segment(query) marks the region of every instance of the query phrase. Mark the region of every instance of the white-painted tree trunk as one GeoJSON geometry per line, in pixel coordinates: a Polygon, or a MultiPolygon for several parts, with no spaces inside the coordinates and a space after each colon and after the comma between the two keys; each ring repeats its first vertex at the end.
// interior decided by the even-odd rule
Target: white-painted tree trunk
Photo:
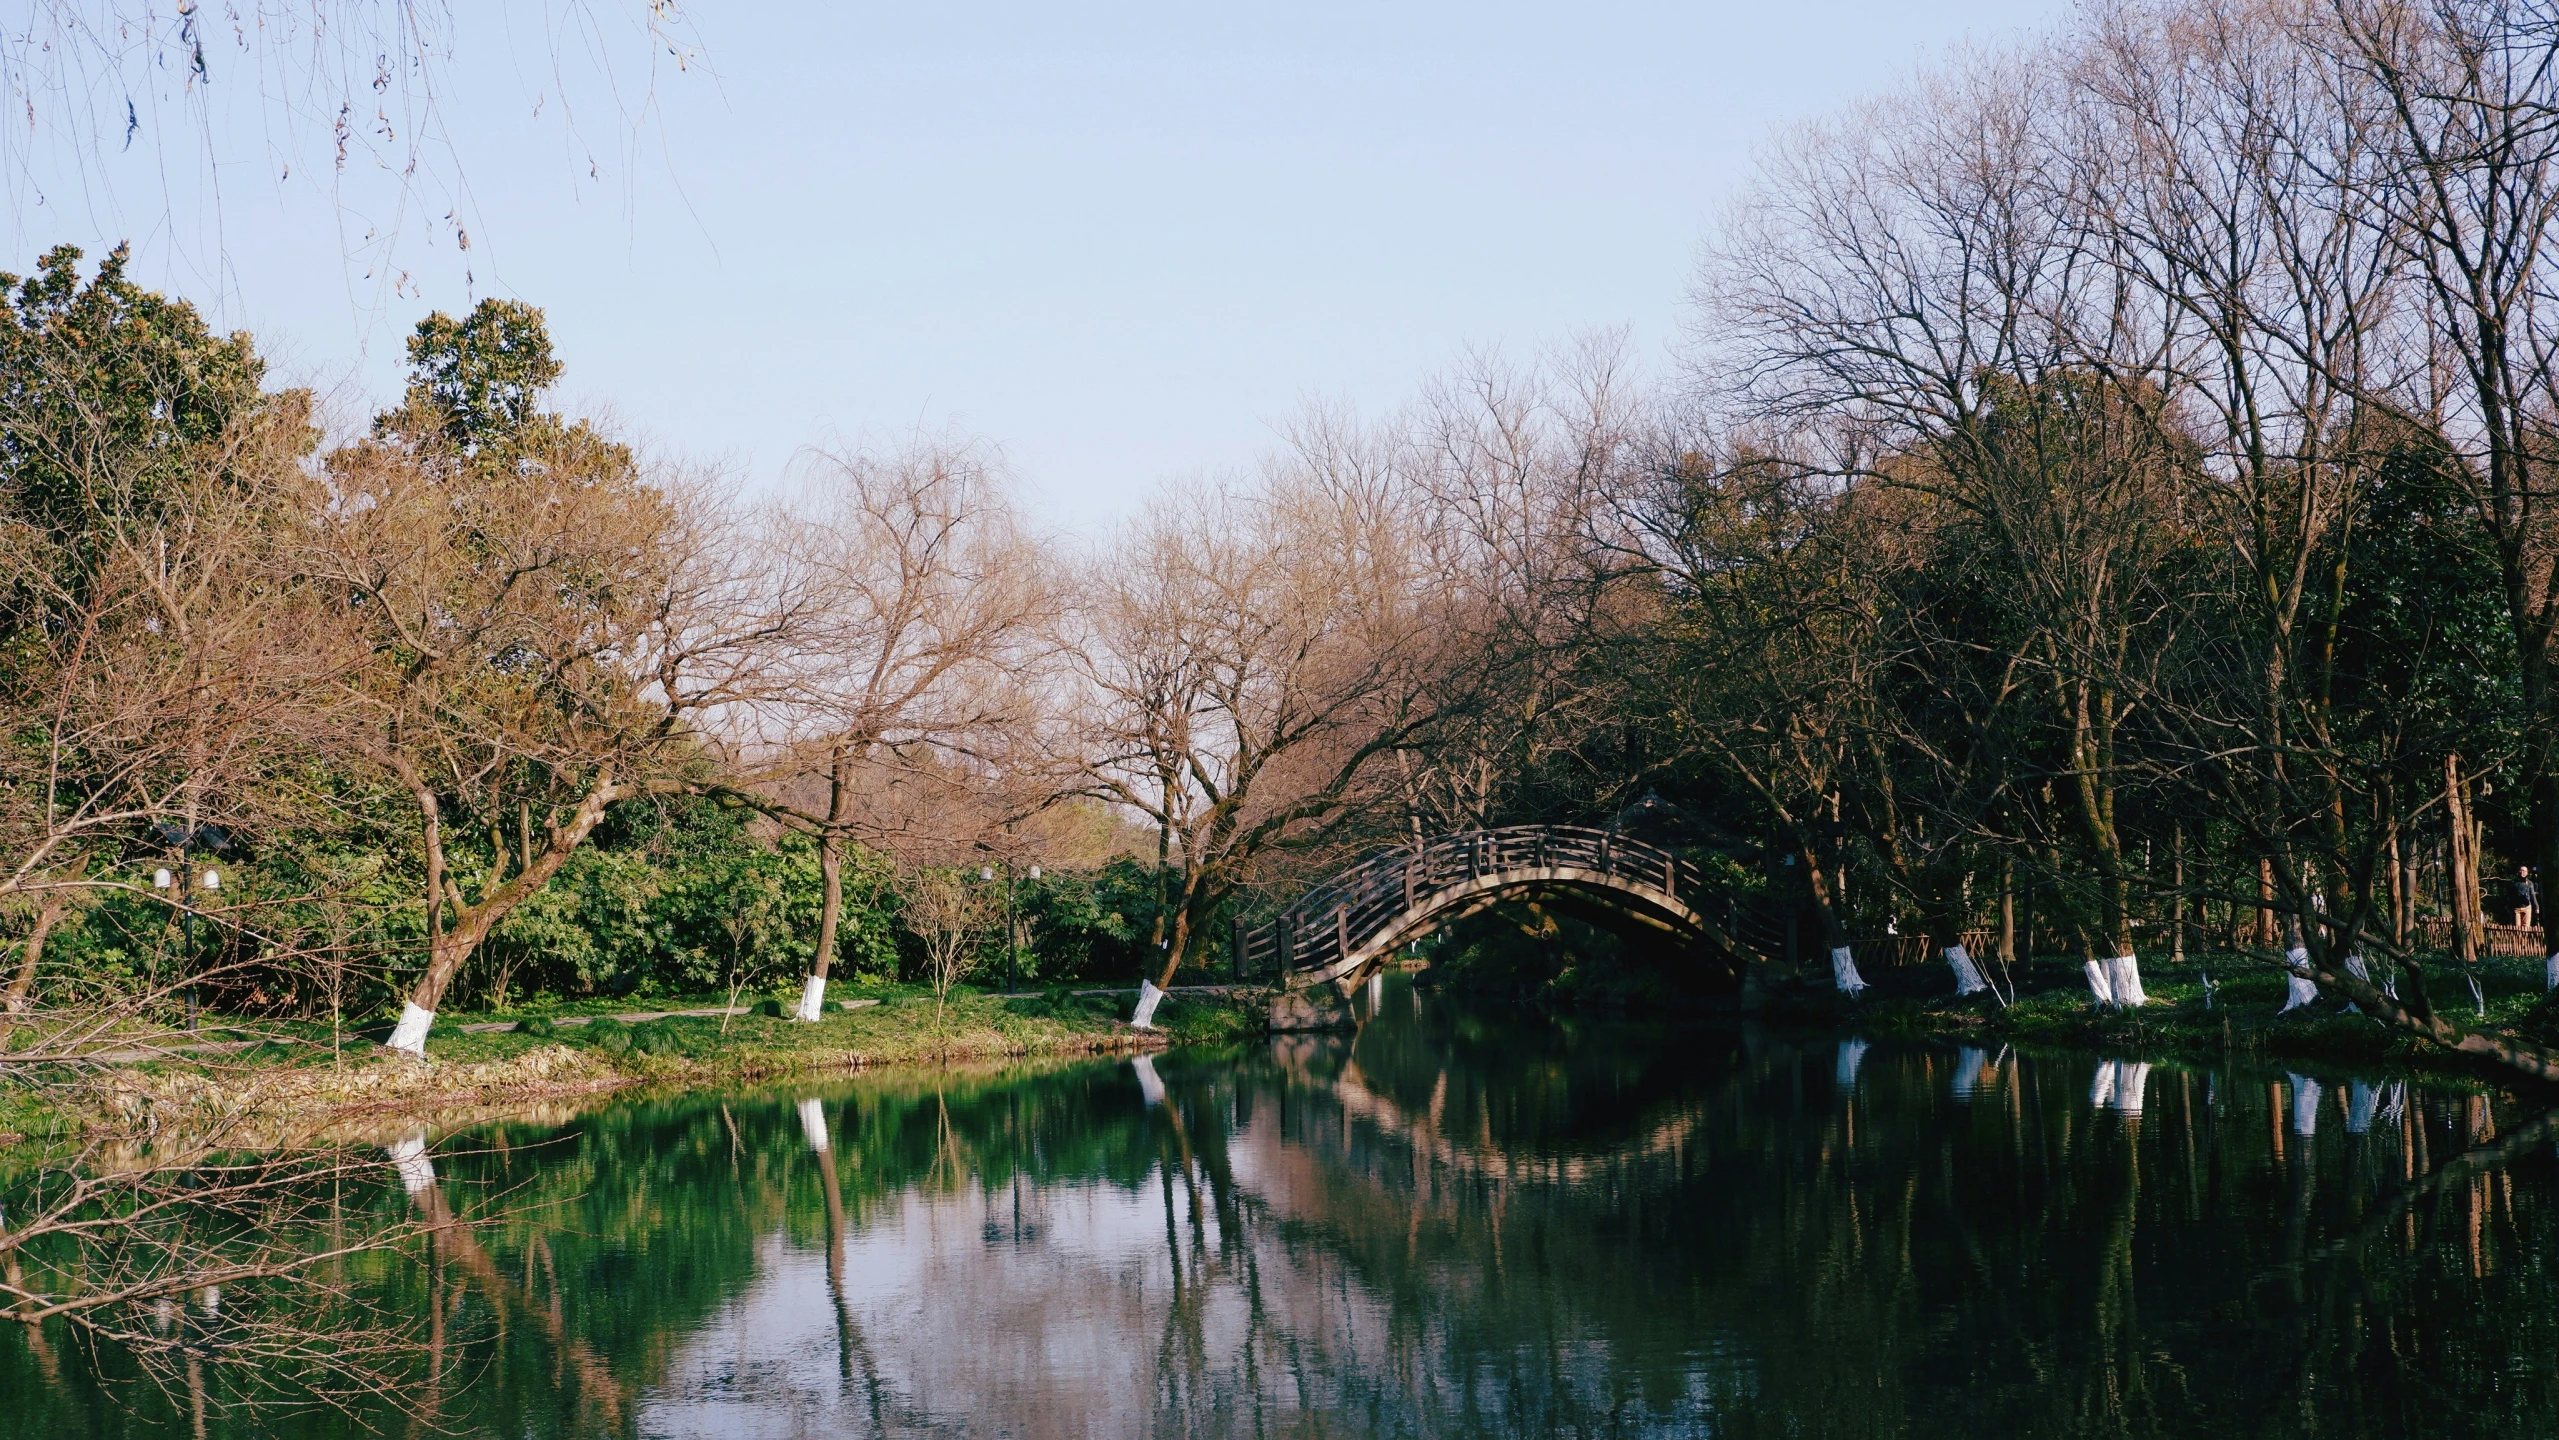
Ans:
{"type": "Polygon", "coordinates": [[[426,1040],[435,1017],[434,1013],[420,1008],[413,1002],[404,1002],[402,1014],[391,1036],[386,1043],[387,1048],[424,1058],[426,1040]]]}
{"type": "Polygon", "coordinates": [[[2288,992],[2286,1002],[2279,1010],[2279,1014],[2313,1003],[2318,997],[2316,984],[2298,971],[2308,966],[2309,958],[2305,948],[2296,947],[2287,952],[2288,972],[2288,992]]]}
{"type": "Polygon", "coordinates": [[[2092,1082],[2091,1103],[2093,1107],[2111,1108],[2127,1116],[2139,1116],[2143,1110],[2147,1078],[2151,1068],[2150,1062],[2111,1060],[2100,1062],[2092,1082]]]}
{"type": "MultiPolygon", "coordinates": [[[[2343,968],[2355,978],[2369,984],[2371,979],[2366,963],[2359,954],[2349,954],[2343,958],[2343,968]]],[[[2360,1007],[2349,1000],[2345,1013],[2361,1014],[2360,1007]]]]}
{"type": "Polygon", "coordinates": [[[1963,945],[1959,943],[1945,948],[1944,956],[1954,975],[1956,986],[1955,994],[1959,999],[1989,988],[1976,964],[1963,945]]]}
{"type": "Polygon", "coordinates": [[[2559,953],[2554,953],[2547,956],[2545,962],[2545,990],[2559,989],[2559,953]]]}
{"type": "Polygon", "coordinates": [[[794,1014],[794,1019],[803,1022],[815,1022],[822,1017],[827,978],[811,974],[805,979],[803,993],[794,1014]]]}
{"type": "Polygon", "coordinates": [[[1134,1029],[1153,1029],[1153,1018],[1165,994],[1150,980],[1141,980],[1136,1007],[1131,1023],[1134,1029]]]}
{"type": "Polygon", "coordinates": [[[386,1152],[407,1193],[414,1195],[432,1186],[437,1178],[423,1132],[392,1142],[386,1152]]]}
{"type": "Polygon", "coordinates": [[[2321,1091],[2317,1081],[2298,1074],[2288,1074],[2293,1087],[2292,1100],[2292,1129],[2297,1136],[2310,1137],[2315,1135],[2321,1091]]]}
{"type": "Polygon", "coordinates": [[[1164,1104],[1166,1096],[1165,1088],[1154,1067],[1152,1056],[1141,1055],[1132,1060],[1132,1068],[1140,1087],[1143,1100],[1148,1107],[1164,1104]]]}
{"type": "Polygon", "coordinates": [[[2349,1134],[2362,1135],[2369,1131],[2376,1113],[2381,1092],[2378,1086],[2359,1080],[2352,1082],[2346,1121],[2346,1128],[2349,1134]]]}
{"type": "Polygon", "coordinates": [[[2127,952],[2106,962],[2110,985],[2116,1004],[2127,1008],[2147,1005],[2147,997],[2141,983],[2136,955],[2127,952]]]}
{"type": "Polygon", "coordinates": [[[1842,1091],[1852,1090],[1870,1043],[1861,1038],[1848,1038],[1839,1041],[1835,1065],[1835,1082],[1842,1091]]]}
{"type": "Polygon", "coordinates": [[[2111,970],[2106,962],[2090,959],[2084,963],[2084,971],[2094,1004],[2100,1008],[2111,1007],[2117,1003],[2114,995],[2111,970]]]}
{"type": "Polygon", "coordinates": [[[797,1111],[807,1145],[812,1152],[826,1152],[832,1146],[823,1104],[819,1098],[811,1097],[800,1100],[797,1105],[797,1111]]]}
{"type": "Polygon", "coordinates": [[[1841,992],[1854,995],[1869,987],[1857,970],[1851,947],[1841,946],[1831,951],[1835,988],[1841,992]]]}
{"type": "MultiPolygon", "coordinates": [[[[2345,958],[2344,964],[2349,973],[2369,984],[2374,983],[2366,962],[2360,955],[2350,955],[2345,958]]],[[[2398,999],[2394,979],[2384,979],[2378,986],[2383,994],[2394,1001],[2398,999]]]]}
{"type": "Polygon", "coordinates": [[[1958,1064],[1952,1083],[1952,1095],[1959,1100],[1970,1100],[1978,1091],[1988,1057],[1985,1049],[1967,1046],[1959,1049],[1958,1064]]]}

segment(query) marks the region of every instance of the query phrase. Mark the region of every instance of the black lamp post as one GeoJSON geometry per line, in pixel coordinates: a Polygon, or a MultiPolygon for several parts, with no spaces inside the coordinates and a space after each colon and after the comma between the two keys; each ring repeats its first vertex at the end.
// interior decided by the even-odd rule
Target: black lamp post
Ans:
{"type": "MultiPolygon", "coordinates": [[[[156,870],[153,877],[154,888],[165,891],[174,888],[182,919],[184,963],[192,966],[195,922],[194,894],[197,889],[218,892],[222,880],[218,870],[208,867],[197,877],[188,857],[195,853],[215,853],[229,848],[229,838],[216,827],[163,825],[160,834],[178,850],[178,865],[175,873],[164,867],[156,870]]],[[[199,1022],[199,996],[191,974],[185,990],[189,1031],[197,1030],[199,1022]]]]}

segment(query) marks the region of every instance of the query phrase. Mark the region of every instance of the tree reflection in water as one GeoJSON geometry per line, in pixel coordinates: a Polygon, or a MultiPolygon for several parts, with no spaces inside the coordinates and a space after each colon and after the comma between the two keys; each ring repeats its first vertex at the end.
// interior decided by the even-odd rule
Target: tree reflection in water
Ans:
{"type": "MultiPolygon", "coordinates": [[[[426,1248],[365,1278],[432,1323],[435,1419],[451,1431],[541,1435],[1126,1434],[2357,1435],[2559,1430],[2559,1314],[2541,1258],[2552,1224],[2554,1123],[2480,1096],[2317,1077],[1780,1037],[1741,1028],[1676,1030],[1508,1018],[1437,1002],[1387,1005],[1355,1041],[1293,1038],[1247,1055],[1170,1054],[1149,1064],[877,1077],[795,1094],[624,1105],[554,1127],[508,1126],[439,1143],[413,1202],[434,1227],[426,1248]]],[[[0,1434],[112,1433],[129,1423],[95,1390],[113,1360],[0,1336],[0,1394],[0,1434]]],[[[280,1428],[351,1432],[355,1422],[322,1414],[280,1428]]],[[[412,1199],[386,1164],[386,1205],[412,1199]]]]}

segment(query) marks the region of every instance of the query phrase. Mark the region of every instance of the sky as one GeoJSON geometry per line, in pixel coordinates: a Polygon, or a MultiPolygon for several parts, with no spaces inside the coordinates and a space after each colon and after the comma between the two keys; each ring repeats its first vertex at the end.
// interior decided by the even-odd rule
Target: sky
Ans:
{"type": "MultiPolygon", "coordinates": [[[[1956,46],[2008,43],[2064,16],[2056,0],[1784,4],[1381,0],[1279,4],[762,3],[688,9],[683,30],[650,37],[639,0],[452,1],[423,171],[395,186],[361,146],[337,171],[306,79],[214,40],[201,87],[166,79],[133,112],[104,90],[114,122],[83,148],[11,150],[3,270],[23,270],[49,244],[137,244],[136,278],[195,300],[220,327],[251,329],[284,378],[319,385],[355,415],[397,394],[404,334],[425,313],[499,295],[543,306],[562,361],[564,408],[606,415],[657,452],[775,486],[806,446],[886,445],[918,430],[972,434],[1000,448],[1035,511],[1068,530],[1099,531],[1168,479],[1248,466],[1294,409],[1319,401],[1381,414],[1472,347],[1524,355],[1587,330],[1624,327],[1640,359],[1667,365],[1699,246],[1772,135],[1901,81],[1956,46]]],[[[375,128],[412,122],[388,103],[375,128]]]]}

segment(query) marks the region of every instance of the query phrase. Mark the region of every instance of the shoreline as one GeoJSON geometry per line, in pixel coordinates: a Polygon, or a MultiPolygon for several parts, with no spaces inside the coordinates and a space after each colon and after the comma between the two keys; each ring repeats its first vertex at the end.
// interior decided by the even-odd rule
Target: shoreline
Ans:
{"type": "MultiPolygon", "coordinates": [[[[1153,1054],[1183,1044],[1233,1042],[1264,1030],[1260,988],[1202,984],[1169,995],[1155,1030],[1135,1031],[1116,1015],[1122,991],[954,994],[936,1031],[930,997],[903,986],[851,994],[815,1024],[778,1019],[749,1005],[566,1013],[556,1009],[490,1018],[461,1015],[434,1035],[425,1064],[348,1034],[334,1053],[324,1031],[287,1036],[258,1021],[205,1032],[253,1038],[194,1042],[28,1094],[0,1117],[0,1144],[105,1145],[116,1150],[271,1148],[380,1140],[534,1114],[566,1118],[603,1097],[706,1090],[880,1071],[1153,1054]]],[[[2393,1032],[2331,1000],[2279,1015],[2285,980],[2274,968],[2226,954],[2153,965],[2147,1007],[2100,1012],[2089,1001],[2077,962],[2046,956],[2010,967],[2014,1005],[1983,995],[1955,1000],[1941,966],[1913,965],[1878,971],[1866,995],[1852,1001],[1811,980],[1766,986],[1740,1004],[1652,1016],[1674,1022],[1736,1016],[1781,1028],[2194,1064],[2301,1065],[2523,1090],[2527,1079],[2393,1032]]],[[[2479,967],[2491,1025],[2511,1024],[2540,1000],[2538,965],[2491,960],[2479,967]]],[[[1492,1001],[1563,1014],[1535,1001],[1492,1001]]],[[[1610,1006],[1582,1012],[1611,1019],[1610,1006]]]]}
{"type": "MultiPolygon", "coordinates": [[[[654,1012],[636,1027],[606,1015],[541,1016],[549,1026],[463,1017],[432,1035],[424,1063],[355,1037],[337,1051],[308,1037],[208,1043],[212,1056],[171,1050],[33,1091],[0,1120],[0,1144],[99,1146],[138,1158],[146,1151],[282,1148],[386,1140],[429,1128],[446,1130],[552,1109],[572,1114],[601,1096],[710,1089],[880,1070],[1152,1054],[1179,1044],[1225,1041],[1258,1027],[1259,1009],[1248,996],[1200,992],[1166,1000],[1154,1029],[1140,1031],[1085,1000],[954,994],[938,1028],[931,999],[894,991],[864,995],[811,1024],[732,1010],[654,1012]]],[[[230,1033],[275,1029],[242,1023],[230,1033]]]]}
{"type": "MultiPolygon", "coordinates": [[[[1943,965],[1907,966],[1881,972],[1863,1000],[1847,1001],[1831,991],[1780,991],[1759,1010],[1766,1019],[1823,1019],[1843,1029],[1884,1036],[1968,1044],[2015,1045],[2112,1057],[2281,1067],[2289,1062],[2516,1090],[2534,1090],[2532,1078],[2389,1029],[2330,995],[2285,1013],[2286,976],[2271,965],[2234,954],[2218,953],[2145,964],[2148,1005],[2126,1010],[2099,1010],[2091,1001],[2078,960],[2046,956],[2013,965],[2014,1004],[2004,1004],[1988,993],[1956,1000],[1943,965]]],[[[2437,998],[2462,1023],[2487,1031],[2516,1025],[2542,998],[2539,960],[2484,960],[2477,969],[2484,1004],[2476,1006],[2450,961],[2428,969],[2453,994],[2437,998]]]]}

